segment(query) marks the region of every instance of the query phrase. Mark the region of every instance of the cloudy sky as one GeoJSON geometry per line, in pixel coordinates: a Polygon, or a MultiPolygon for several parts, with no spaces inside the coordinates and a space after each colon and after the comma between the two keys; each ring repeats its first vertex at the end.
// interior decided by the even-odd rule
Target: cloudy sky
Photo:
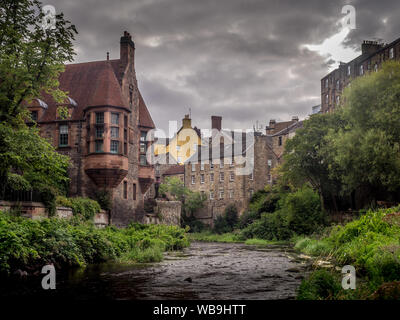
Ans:
{"type": "Polygon", "coordinates": [[[304,119],[310,112],[312,106],[320,103],[320,79],[331,70],[333,61],[347,61],[357,56],[362,39],[380,39],[389,43],[400,36],[400,4],[398,0],[332,0],[328,1],[314,0],[152,0],[51,0],[48,4],[54,5],[58,13],[62,11],[77,27],[79,34],[76,40],[77,62],[104,60],[109,50],[111,59],[119,58],[119,39],[125,29],[132,34],[136,45],[136,69],[139,87],[157,127],[167,130],[169,120],[180,120],[191,109],[193,124],[201,128],[210,128],[211,115],[223,116],[223,128],[252,128],[255,123],[265,126],[270,119],[289,120],[294,114],[304,119]],[[338,21],[343,17],[342,8],[347,3],[356,8],[356,29],[346,33],[338,21]]]}

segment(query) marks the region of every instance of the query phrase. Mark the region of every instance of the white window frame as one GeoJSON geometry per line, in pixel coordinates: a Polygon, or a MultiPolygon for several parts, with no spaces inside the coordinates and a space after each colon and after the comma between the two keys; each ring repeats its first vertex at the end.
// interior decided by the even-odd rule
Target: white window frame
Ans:
{"type": "Polygon", "coordinates": [[[200,183],[203,184],[204,184],[205,180],[205,176],[206,175],[202,174],[200,176],[200,183]]]}
{"type": "Polygon", "coordinates": [[[229,190],[229,197],[230,199],[234,198],[234,190],[229,190]]]}
{"type": "Polygon", "coordinates": [[[191,183],[192,185],[195,184],[195,175],[192,175],[191,178],[191,183]]]}
{"type": "Polygon", "coordinates": [[[214,173],[210,173],[210,182],[214,182],[214,173]]]}
{"type": "Polygon", "coordinates": [[[219,199],[222,199],[220,200],[224,199],[224,189],[220,189],[219,192],[219,199]]]}
{"type": "Polygon", "coordinates": [[[220,172],[219,176],[219,180],[220,182],[224,182],[224,172],[220,172]]]}
{"type": "Polygon", "coordinates": [[[215,192],[211,191],[209,193],[209,199],[212,200],[214,199],[214,193],[215,192]]]}
{"type": "Polygon", "coordinates": [[[192,167],[191,171],[194,172],[196,171],[196,164],[192,163],[191,165],[192,167]]]}
{"type": "Polygon", "coordinates": [[[230,181],[234,181],[235,179],[234,173],[232,170],[230,173],[230,181]]]}

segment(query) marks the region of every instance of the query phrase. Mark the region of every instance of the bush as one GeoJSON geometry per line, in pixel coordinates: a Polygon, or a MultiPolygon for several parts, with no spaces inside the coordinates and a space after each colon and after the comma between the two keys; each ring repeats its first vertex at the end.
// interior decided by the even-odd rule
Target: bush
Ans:
{"type": "Polygon", "coordinates": [[[78,197],[74,198],[69,198],[59,196],[56,201],[57,205],[62,206],[68,207],[72,208],[73,214],[82,216],[86,220],[92,219],[96,213],[100,212],[101,208],[98,202],[94,200],[87,198],[78,197]]]}
{"type": "Polygon", "coordinates": [[[110,192],[106,190],[98,190],[97,192],[96,190],[95,197],[96,201],[98,202],[102,210],[109,211],[112,209],[112,198],[110,192]]]}
{"type": "Polygon", "coordinates": [[[304,279],[299,287],[298,291],[297,300],[327,300],[334,299],[341,290],[341,283],[338,278],[333,275],[333,274],[326,270],[322,269],[323,270],[318,270],[312,273],[308,279],[304,279]]]}
{"type": "MultiPolygon", "coordinates": [[[[241,233],[241,237],[245,239],[258,238],[268,240],[287,240],[296,235],[307,235],[313,233],[326,223],[325,215],[322,211],[318,194],[308,187],[304,187],[295,192],[282,195],[278,203],[278,209],[273,213],[262,213],[260,219],[255,220],[244,228],[241,233]]],[[[241,220],[243,226],[248,217],[241,220]]]]}
{"type": "Polygon", "coordinates": [[[37,268],[48,263],[54,263],[56,267],[71,266],[83,266],[90,263],[96,263],[119,259],[125,261],[148,262],[162,260],[162,252],[166,250],[178,250],[190,245],[184,229],[175,226],[131,224],[127,229],[118,229],[112,226],[101,229],[97,229],[91,222],[79,223],[75,219],[67,220],[54,218],[35,220],[12,216],[4,212],[0,212],[0,273],[7,274],[18,268],[23,270],[37,268]]]}
{"type": "Polygon", "coordinates": [[[223,215],[217,217],[214,221],[214,232],[219,233],[217,234],[232,232],[237,225],[238,223],[238,214],[236,206],[232,205],[228,205],[225,210],[223,215]]]}

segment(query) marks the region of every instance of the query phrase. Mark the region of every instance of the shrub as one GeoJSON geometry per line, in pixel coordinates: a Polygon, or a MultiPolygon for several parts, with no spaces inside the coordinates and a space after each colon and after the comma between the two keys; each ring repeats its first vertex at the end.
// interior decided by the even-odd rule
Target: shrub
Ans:
{"type": "Polygon", "coordinates": [[[309,278],[303,280],[298,290],[297,300],[311,300],[334,299],[341,290],[341,284],[338,278],[328,271],[323,269],[315,271],[311,274],[309,278]]]}
{"type": "Polygon", "coordinates": [[[110,211],[112,208],[112,198],[110,192],[104,189],[105,190],[100,190],[96,191],[95,196],[96,201],[98,202],[102,210],[110,211]]]}
{"type": "Polygon", "coordinates": [[[226,208],[223,215],[218,216],[214,221],[214,232],[218,233],[218,234],[231,232],[236,226],[238,222],[238,214],[237,209],[234,205],[230,205],[226,207],[226,208]]]}
{"type": "Polygon", "coordinates": [[[73,214],[82,216],[86,220],[92,219],[96,213],[100,212],[101,208],[98,202],[94,200],[87,198],[78,197],[74,198],[69,198],[59,196],[56,201],[57,205],[62,206],[68,207],[72,208],[73,214]]]}

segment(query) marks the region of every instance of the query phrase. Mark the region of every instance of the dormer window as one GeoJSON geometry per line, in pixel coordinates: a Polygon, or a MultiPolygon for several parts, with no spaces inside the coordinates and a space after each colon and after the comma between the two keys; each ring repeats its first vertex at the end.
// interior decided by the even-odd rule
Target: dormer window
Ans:
{"type": "Polygon", "coordinates": [[[31,117],[32,121],[36,122],[38,119],[38,111],[31,111],[31,117]]]}

